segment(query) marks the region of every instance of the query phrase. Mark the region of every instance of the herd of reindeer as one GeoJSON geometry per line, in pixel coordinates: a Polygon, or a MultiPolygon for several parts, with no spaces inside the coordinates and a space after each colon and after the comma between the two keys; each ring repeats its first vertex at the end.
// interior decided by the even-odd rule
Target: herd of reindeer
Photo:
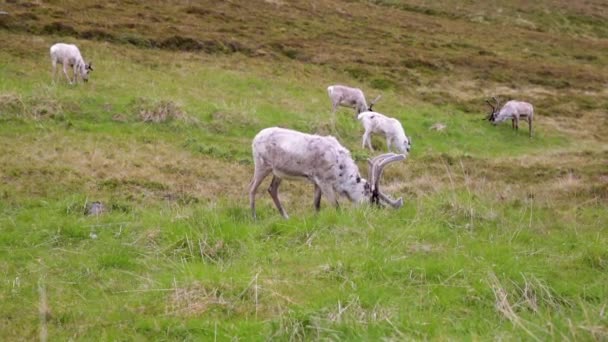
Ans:
{"type": "MultiPolygon", "coordinates": [[[[368,147],[372,152],[371,133],[382,135],[386,138],[388,152],[368,160],[368,180],[361,177],[359,170],[348,149],[342,146],[334,136],[321,136],[278,127],[264,128],[254,138],[252,144],[254,167],[254,174],[249,186],[249,197],[252,216],[256,219],[255,196],[258,187],[269,174],[273,175],[268,191],[282,217],[289,218],[279,199],[278,188],[284,178],[306,179],[313,183],[315,189],[313,202],[315,209],[319,210],[322,195],[333,206],[338,207],[338,197],[343,196],[355,203],[363,203],[386,204],[396,209],[403,205],[403,198],[395,200],[379,190],[379,183],[383,170],[388,164],[405,159],[411,148],[411,141],[405,134],[403,127],[399,121],[374,111],[372,107],[380,99],[380,95],[368,104],[361,89],[338,85],[333,85],[326,88],[332,104],[332,116],[340,106],[354,108],[358,119],[364,127],[362,147],[368,147]]],[[[72,44],[56,43],[50,49],[53,82],[55,82],[58,64],[62,65],[64,74],[70,84],[78,83],[78,78],[86,83],[92,70],[92,63],[86,63],[77,46],[72,44]],[[72,69],[72,78],[68,72],[68,67],[72,69]]],[[[529,126],[529,136],[532,136],[533,107],[530,103],[511,100],[502,106],[494,96],[494,104],[486,100],[492,110],[486,119],[495,125],[511,118],[513,129],[518,130],[520,120],[527,121],[529,126]]]]}

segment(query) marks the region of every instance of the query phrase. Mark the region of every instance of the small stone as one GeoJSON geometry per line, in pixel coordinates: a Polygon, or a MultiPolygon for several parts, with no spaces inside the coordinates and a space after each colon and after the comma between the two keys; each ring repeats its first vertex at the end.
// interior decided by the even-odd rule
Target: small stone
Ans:
{"type": "Polygon", "coordinates": [[[95,201],[97,202],[93,202],[88,205],[87,204],[86,215],[92,216],[93,215],[97,216],[105,212],[105,207],[101,202],[95,201]]]}

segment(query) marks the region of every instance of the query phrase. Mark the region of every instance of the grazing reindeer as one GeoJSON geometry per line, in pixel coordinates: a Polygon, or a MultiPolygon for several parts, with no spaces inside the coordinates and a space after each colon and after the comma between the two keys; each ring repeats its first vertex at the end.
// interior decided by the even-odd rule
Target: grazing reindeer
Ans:
{"type": "Polygon", "coordinates": [[[321,194],[325,195],[330,204],[338,207],[338,195],[344,196],[353,202],[360,203],[367,201],[377,204],[381,200],[395,208],[403,206],[403,199],[393,200],[379,190],[379,182],[384,167],[390,163],[405,159],[405,155],[389,153],[381,155],[369,161],[369,183],[360,176],[358,168],[347,149],[342,146],[334,137],[313,135],[276,127],[264,129],[257,134],[253,140],[252,146],[254,165],[254,175],[249,188],[250,205],[253,217],[256,218],[255,203],[256,190],[264,179],[272,172],[273,177],[268,190],[278,210],[284,218],[289,218],[278,198],[278,188],[283,178],[302,178],[307,179],[315,185],[314,206],[317,212],[320,208],[321,194]]]}
{"type": "Polygon", "coordinates": [[[332,104],[332,115],[336,111],[338,106],[342,106],[356,109],[355,110],[355,116],[365,111],[372,111],[373,105],[381,98],[381,94],[373,100],[368,107],[364,94],[360,88],[353,88],[341,85],[332,85],[327,88],[328,94],[332,104]]]}
{"type": "Polygon", "coordinates": [[[392,147],[394,147],[398,153],[406,154],[410,151],[411,145],[410,139],[406,136],[401,123],[397,120],[376,112],[368,111],[359,114],[358,117],[365,129],[363,136],[362,148],[365,148],[366,144],[372,152],[373,150],[371,143],[371,134],[376,133],[384,135],[386,139],[388,151],[390,152],[392,147]]]}
{"type": "Polygon", "coordinates": [[[84,82],[88,82],[89,74],[93,70],[92,63],[86,63],[83,58],[77,46],[72,44],[57,43],[50,47],[50,54],[52,62],[52,78],[54,83],[56,76],[56,71],[57,63],[62,64],[63,68],[63,72],[68,80],[69,84],[73,83],[67,71],[67,67],[69,66],[73,68],[74,83],[78,83],[78,75],[84,82]]]}
{"type": "Polygon", "coordinates": [[[487,118],[491,122],[496,125],[510,118],[512,121],[512,128],[518,131],[519,121],[521,118],[529,123],[529,137],[532,138],[532,124],[534,113],[533,106],[529,103],[521,101],[516,101],[512,100],[507,102],[501,108],[497,98],[493,97],[496,106],[492,105],[490,101],[486,100],[486,102],[492,109],[492,111],[487,118]]]}

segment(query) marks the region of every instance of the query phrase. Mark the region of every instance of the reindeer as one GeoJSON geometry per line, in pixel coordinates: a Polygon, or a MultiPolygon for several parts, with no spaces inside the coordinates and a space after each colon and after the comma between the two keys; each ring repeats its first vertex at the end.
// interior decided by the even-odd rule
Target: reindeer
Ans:
{"type": "Polygon", "coordinates": [[[366,111],[358,115],[358,120],[361,122],[365,129],[363,136],[362,148],[365,148],[366,144],[372,152],[373,150],[371,143],[371,133],[378,133],[384,135],[386,139],[388,152],[390,152],[393,146],[397,152],[405,154],[409,152],[411,147],[411,140],[406,136],[401,123],[397,120],[376,112],[366,111]]]}
{"type": "Polygon", "coordinates": [[[84,82],[88,82],[89,74],[93,70],[92,63],[86,63],[83,58],[77,46],[72,44],[57,43],[51,46],[50,53],[53,68],[52,73],[52,78],[54,83],[56,76],[56,71],[57,63],[62,64],[64,74],[68,80],[69,84],[73,83],[67,71],[67,67],[69,66],[73,68],[74,83],[78,83],[78,75],[84,82]]]}
{"type": "Polygon", "coordinates": [[[360,203],[367,201],[373,203],[380,204],[380,200],[395,208],[403,206],[403,199],[393,200],[379,190],[379,182],[384,167],[390,163],[406,159],[405,155],[389,153],[381,155],[369,160],[369,182],[362,178],[357,167],[348,150],[341,145],[334,137],[313,135],[276,127],[262,129],[253,139],[252,146],[254,165],[254,175],[249,187],[249,195],[251,211],[254,219],[256,218],[255,203],[256,190],[264,179],[272,172],[273,177],[268,191],[281,215],[286,219],[288,216],[278,197],[278,190],[283,178],[307,179],[314,184],[315,190],[313,203],[316,211],[320,211],[320,203],[322,194],[326,197],[329,203],[338,208],[338,195],[346,196],[351,202],[360,203]]]}
{"type": "Polygon", "coordinates": [[[364,111],[372,111],[373,105],[381,98],[381,94],[373,100],[368,107],[364,94],[360,88],[353,88],[341,85],[332,85],[327,88],[328,94],[332,104],[332,115],[336,112],[338,106],[342,106],[356,109],[355,110],[355,116],[364,111]]]}
{"type": "Polygon", "coordinates": [[[494,126],[510,118],[512,121],[512,128],[518,131],[519,121],[521,118],[529,123],[529,137],[532,138],[532,123],[534,114],[534,110],[532,104],[526,102],[513,100],[506,102],[501,108],[497,97],[491,98],[495,101],[495,105],[492,105],[490,101],[486,99],[486,103],[492,108],[492,111],[487,118],[494,126]]]}

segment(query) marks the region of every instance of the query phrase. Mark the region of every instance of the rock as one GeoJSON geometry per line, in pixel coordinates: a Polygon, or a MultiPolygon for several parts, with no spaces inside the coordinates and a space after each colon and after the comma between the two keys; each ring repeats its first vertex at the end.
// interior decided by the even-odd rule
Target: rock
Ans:
{"type": "Polygon", "coordinates": [[[85,214],[89,216],[93,215],[97,216],[105,212],[105,206],[100,202],[96,201],[89,204],[87,206],[85,214]]]}

